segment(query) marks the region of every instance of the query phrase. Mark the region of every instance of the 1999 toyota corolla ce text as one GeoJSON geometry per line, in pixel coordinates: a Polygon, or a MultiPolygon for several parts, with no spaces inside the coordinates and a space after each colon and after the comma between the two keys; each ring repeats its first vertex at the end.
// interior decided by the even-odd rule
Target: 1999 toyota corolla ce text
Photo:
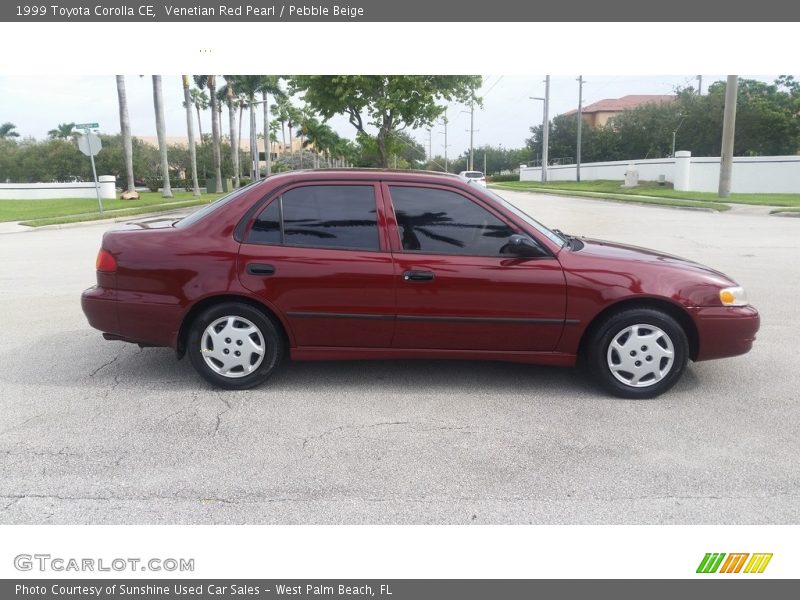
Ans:
{"type": "Polygon", "coordinates": [[[105,233],[97,260],[97,285],[83,292],[82,305],[89,322],[109,339],[174,348],[180,358],[186,353],[200,375],[221,388],[246,389],[266,381],[287,354],[294,360],[380,359],[475,359],[571,366],[581,357],[594,378],[611,393],[628,398],[652,398],[678,382],[689,359],[696,361],[740,355],[750,350],[759,326],[759,313],[747,303],[743,288],[723,274],[696,263],[641,248],[570,236],[541,224],[493,192],[457,176],[410,171],[324,170],[281,174],[240,189],[183,219],[155,221],[105,233]]]}

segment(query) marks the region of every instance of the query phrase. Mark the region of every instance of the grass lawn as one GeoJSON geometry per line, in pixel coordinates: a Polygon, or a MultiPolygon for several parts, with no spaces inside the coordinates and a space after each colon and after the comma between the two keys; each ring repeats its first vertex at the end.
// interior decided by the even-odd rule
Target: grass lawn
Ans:
{"type": "Polygon", "coordinates": [[[197,198],[189,192],[174,192],[174,198],[166,199],[159,193],[146,192],[140,194],[139,200],[103,200],[104,215],[100,215],[96,199],[79,198],[75,199],[29,200],[0,200],[0,222],[21,221],[27,225],[35,226],[93,220],[172,210],[178,208],[208,203],[220,197],[218,194],[205,194],[197,198]]]}
{"type": "Polygon", "coordinates": [[[621,188],[621,181],[601,180],[592,181],[572,182],[563,181],[542,183],[538,182],[506,182],[495,184],[499,187],[507,189],[524,190],[546,190],[563,193],[568,192],[583,192],[595,196],[609,194],[615,196],[642,196],[664,199],[685,200],[697,202],[723,204],[728,203],[758,205],[790,207],[800,207],[800,194],[731,194],[729,198],[719,199],[715,193],[695,192],[685,192],[675,191],[670,184],[662,186],[655,182],[641,182],[636,188],[621,188]]]}

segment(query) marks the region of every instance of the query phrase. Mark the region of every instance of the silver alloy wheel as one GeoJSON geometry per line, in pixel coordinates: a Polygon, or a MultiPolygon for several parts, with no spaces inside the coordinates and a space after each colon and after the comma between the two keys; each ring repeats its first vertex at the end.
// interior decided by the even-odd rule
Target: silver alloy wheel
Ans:
{"type": "Polygon", "coordinates": [[[255,371],[263,361],[265,350],[265,341],[262,333],[256,325],[249,320],[240,316],[224,316],[211,323],[205,330],[201,339],[201,354],[207,366],[214,372],[222,376],[230,378],[241,378],[255,371]]]}
{"type": "Polygon", "coordinates": [[[675,353],[673,343],[668,334],[658,327],[648,324],[636,324],[627,327],[618,332],[609,345],[607,353],[607,364],[613,376],[622,383],[630,387],[641,388],[652,386],[665,378],[670,372],[674,364],[675,353]]]}

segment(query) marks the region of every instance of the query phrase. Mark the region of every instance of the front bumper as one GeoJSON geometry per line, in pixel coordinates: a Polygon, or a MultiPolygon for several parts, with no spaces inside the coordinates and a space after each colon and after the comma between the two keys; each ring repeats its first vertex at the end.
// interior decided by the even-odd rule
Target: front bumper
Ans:
{"type": "Polygon", "coordinates": [[[758,312],[752,305],[742,307],[701,307],[692,309],[693,317],[698,329],[698,351],[695,360],[700,361],[741,355],[750,351],[760,326],[760,317],[758,312]]]}

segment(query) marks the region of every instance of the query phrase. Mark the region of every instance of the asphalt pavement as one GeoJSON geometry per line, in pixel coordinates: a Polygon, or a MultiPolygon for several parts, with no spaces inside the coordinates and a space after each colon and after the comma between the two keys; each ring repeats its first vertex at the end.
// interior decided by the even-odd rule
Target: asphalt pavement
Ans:
{"type": "Polygon", "coordinates": [[[722,214],[503,191],[503,195],[549,225],[573,233],[650,247],[706,263],[739,280],[762,315],[762,327],[752,353],[736,358],[690,365],[682,381],[663,397],[648,401],[619,400],[598,391],[578,370],[497,363],[420,361],[287,363],[265,386],[242,393],[212,389],[170,351],[105,341],[83,319],[79,293],[94,282],[94,259],[108,222],[0,235],[0,523],[51,524],[343,523],[738,524],[800,523],[800,369],[798,363],[800,324],[800,221],[746,210],[722,214]]]}

